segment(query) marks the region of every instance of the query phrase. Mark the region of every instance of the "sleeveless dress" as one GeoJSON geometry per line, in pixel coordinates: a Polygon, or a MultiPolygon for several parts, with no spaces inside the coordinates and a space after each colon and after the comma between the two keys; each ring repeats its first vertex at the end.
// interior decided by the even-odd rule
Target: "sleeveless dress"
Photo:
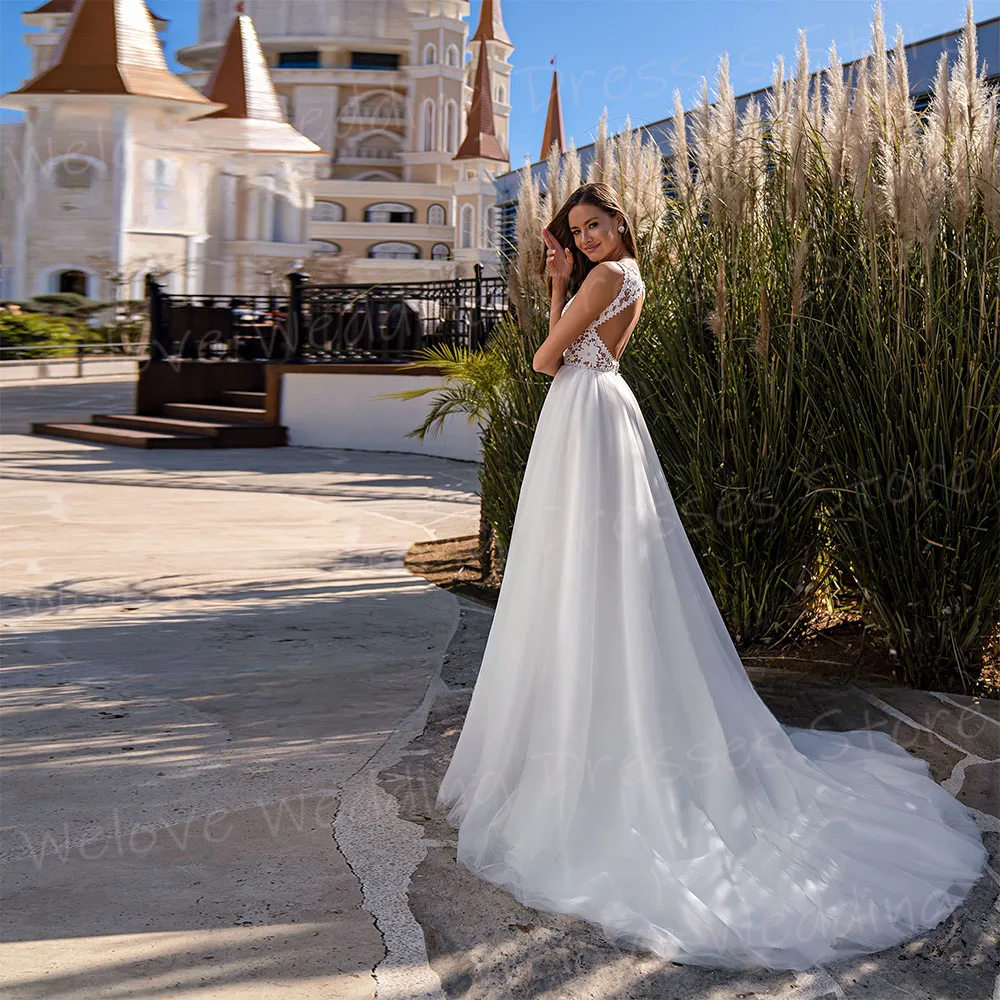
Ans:
{"type": "Polygon", "coordinates": [[[626,260],[621,293],[567,349],[541,409],[525,470],[496,610],[464,724],[436,799],[457,835],[457,862],[532,908],[578,916],[600,927],[607,938],[684,964],[740,968],[805,969],[888,948],[940,923],[963,900],[984,871],[987,853],[971,811],[932,779],[929,766],[879,731],[829,731],[781,724],[754,691],[678,516],[639,405],[596,329],[644,290],[635,261],[626,260]]]}

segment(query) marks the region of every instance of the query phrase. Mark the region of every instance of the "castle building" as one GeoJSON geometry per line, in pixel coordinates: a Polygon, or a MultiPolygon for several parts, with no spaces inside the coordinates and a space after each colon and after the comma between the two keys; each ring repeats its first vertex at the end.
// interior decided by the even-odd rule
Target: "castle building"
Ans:
{"type": "Polygon", "coordinates": [[[173,293],[248,294],[282,290],[284,274],[296,266],[336,262],[340,281],[432,280],[465,276],[479,262],[487,275],[499,271],[495,178],[509,172],[510,43],[498,0],[482,0],[477,30],[468,38],[469,0],[242,0],[201,0],[198,41],[176,53],[185,72],[169,71],[159,35],[167,25],[140,0],[51,0],[22,16],[26,25],[43,29],[24,36],[32,51],[32,78],[0,99],[0,105],[25,111],[25,121],[0,126],[3,149],[3,298],[21,299],[51,291],[78,291],[97,299],[140,297],[145,273],[158,272],[173,293]]]}

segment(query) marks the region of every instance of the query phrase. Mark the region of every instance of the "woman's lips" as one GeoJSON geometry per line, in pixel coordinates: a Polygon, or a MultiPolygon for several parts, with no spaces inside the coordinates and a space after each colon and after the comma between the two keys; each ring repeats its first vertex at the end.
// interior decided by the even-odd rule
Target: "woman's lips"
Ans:
{"type": "Polygon", "coordinates": [[[595,246],[585,246],[584,249],[586,252],[590,252],[596,249],[597,249],[597,245],[593,245],[595,246]]]}

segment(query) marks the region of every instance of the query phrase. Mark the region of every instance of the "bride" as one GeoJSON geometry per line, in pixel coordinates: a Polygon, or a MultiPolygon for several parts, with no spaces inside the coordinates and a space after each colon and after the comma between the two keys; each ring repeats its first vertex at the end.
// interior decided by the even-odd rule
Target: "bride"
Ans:
{"type": "Polygon", "coordinates": [[[801,969],[890,947],[940,923],[964,899],[984,868],[987,853],[970,811],[931,778],[929,766],[879,731],[834,732],[780,724],[753,689],[686,535],[636,398],[618,371],[620,357],[638,321],[645,297],[630,223],[615,193],[603,184],[585,184],[572,193],[544,233],[551,286],[550,333],[534,355],[534,368],[553,377],[538,420],[522,482],[497,608],[464,725],[436,800],[457,832],[457,861],[535,909],[577,915],[600,926],[610,940],[647,949],[676,962],[707,966],[801,969]]]}

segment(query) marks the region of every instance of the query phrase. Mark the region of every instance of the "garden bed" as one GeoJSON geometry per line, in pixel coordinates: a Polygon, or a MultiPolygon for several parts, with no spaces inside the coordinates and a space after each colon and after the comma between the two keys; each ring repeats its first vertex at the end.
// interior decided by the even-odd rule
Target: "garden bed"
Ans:
{"type": "MultiPolygon", "coordinates": [[[[877,630],[847,613],[819,617],[813,622],[807,638],[773,645],[755,644],[737,645],[740,656],[745,665],[786,671],[791,676],[808,676],[845,684],[863,682],[887,684],[900,683],[891,659],[883,644],[878,641],[877,630]]],[[[478,553],[478,535],[467,535],[412,544],[403,563],[411,572],[445,589],[495,608],[499,589],[497,581],[482,581],[478,553]]],[[[993,656],[984,672],[983,689],[976,693],[996,698],[1000,695],[1000,657],[993,656]]]]}

